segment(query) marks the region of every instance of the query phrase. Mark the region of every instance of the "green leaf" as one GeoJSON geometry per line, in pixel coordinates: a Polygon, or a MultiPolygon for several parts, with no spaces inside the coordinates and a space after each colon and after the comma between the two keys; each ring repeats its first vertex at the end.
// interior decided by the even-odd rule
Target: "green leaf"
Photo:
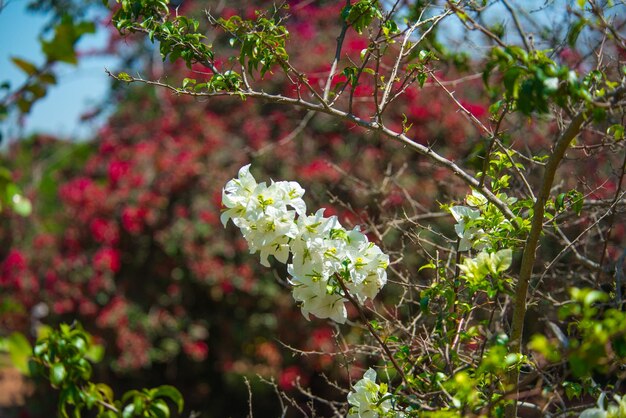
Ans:
{"type": "Polygon", "coordinates": [[[518,80],[522,74],[522,69],[518,67],[512,67],[507,70],[504,74],[503,79],[503,83],[506,89],[508,97],[513,98],[517,98],[519,94],[519,84],[518,80]]]}
{"type": "Polygon", "coordinates": [[[568,399],[571,400],[575,398],[580,398],[583,392],[583,386],[578,383],[568,381],[564,381],[562,385],[565,389],[565,393],[568,399]]]}
{"type": "Polygon", "coordinates": [[[129,404],[123,409],[122,414],[122,418],[132,418],[134,415],[135,410],[135,406],[132,402],[131,404],[129,404]]]}
{"type": "Polygon", "coordinates": [[[564,202],[566,195],[565,193],[560,193],[557,197],[555,203],[555,207],[557,211],[561,211],[564,207],[564,202]]]}
{"type": "Polygon", "coordinates": [[[567,41],[570,47],[574,48],[577,40],[582,30],[585,26],[587,23],[586,19],[579,19],[578,21],[571,26],[569,31],[567,35],[567,41]]]}
{"type": "Polygon", "coordinates": [[[170,418],[170,409],[166,402],[160,399],[158,399],[151,404],[149,411],[151,415],[157,418],[170,418]]]}
{"type": "Polygon", "coordinates": [[[90,343],[85,355],[85,357],[94,363],[98,363],[103,359],[105,351],[104,346],[97,344],[90,343]]]}
{"type": "Polygon", "coordinates": [[[347,17],[344,19],[354,28],[357,33],[361,34],[366,27],[370,24],[375,17],[382,17],[377,7],[377,2],[372,0],[361,0],[349,7],[347,7],[341,12],[343,17],[347,11],[347,17]]]}
{"type": "Polygon", "coordinates": [[[133,81],[133,78],[128,74],[124,72],[119,72],[121,73],[118,73],[116,78],[120,80],[121,81],[129,82],[133,81]]]}
{"type": "Polygon", "coordinates": [[[419,82],[420,87],[423,87],[425,82],[426,81],[428,76],[427,73],[423,72],[419,72],[417,76],[418,84],[419,82]]]}
{"type": "Polygon", "coordinates": [[[607,134],[613,136],[613,138],[617,141],[624,139],[624,137],[625,129],[623,125],[618,124],[614,124],[607,129],[607,134]]]}
{"type": "Polygon", "coordinates": [[[32,351],[32,347],[24,335],[14,331],[6,340],[7,347],[12,364],[24,375],[29,375],[29,368],[28,364],[32,351]]]}
{"type": "Polygon", "coordinates": [[[34,64],[30,62],[17,57],[11,57],[11,61],[25,73],[29,76],[31,76],[37,73],[37,68],[34,64]]]}
{"type": "Polygon", "coordinates": [[[585,305],[586,306],[590,306],[595,303],[598,302],[604,301],[607,299],[607,295],[603,292],[596,290],[590,290],[584,297],[583,301],[585,305]]]}
{"type": "Polygon", "coordinates": [[[48,41],[44,40],[40,40],[42,50],[46,56],[48,61],[58,61],[73,64],[77,63],[76,53],[74,47],[83,34],[95,32],[95,25],[91,22],[81,22],[75,23],[70,16],[65,16],[62,21],[54,27],[54,35],[52,39],[48,41]]]}
{"type": "Polygon", "coordinates": [[[28,113],[30,110],[32,106],[33,102],[29,100],[23,99],[25,98],[21,98],[17,100],[17,105],[19,109],[22,113],[28,113]]]}
{"type": "Polygon", "coordinates": [[[503,249],[491,255],[490,260],[490,269],[492,272],[497,274],[505,271],[511,266],[512,262],[512,249],[503,249]]]}
{"type": "Polygon", "coordinates": [[[17,214],[21,216],[26,217],[30,215],[32,211],[32,205],[30,200],[21,195],[17,194],[12,197],[12,201],[11,201],[13,209],[17,214]]]}
{"type": "Polygon", "coordinates": [[[53,84],[53,85],[57,83],[57,80],[54,74],[50,73],[43,73],[38,76],[38,80],[39,79],[41,83],[46,84],[53,84]]]}
{"type": "Polygon", "coordinates": [[[182,83],[182,87],[183,89],[187,89],[188,86],[196,84],[196,79],[184,78],[182,83]]]}
{"type": "Polygon", "coordinates": [[[64,364],[60,363],[54,363],[50,369],[49,378],[53,386],[57,387],[61,386],[67,375],[67,372],[64,364]]]}
{"type": "Polygon", "coordinates": [[[179,413],[182,413],[184,406],[184,400],[181,393],[173,386],[167,385],[164,385],[157,387],[153,394],[153,398],[168,398],[174,402],[177,406],[179,413]]]}
{"type": "Polygon", "coordinates": [[[95,389],[100,393],[101,393],[105,400],[105,401],[112,402],[114,398],[114,394],[112,390],[108,385],[101,383],[95,385],[95,389]]]}
{"type": "Polygon", "coordinates": [[[422,266],[418,269],[418,273],[419,272],[425,269],[435,269],[436,267],[437,266],[433,263],[429,263],[422,266]]]}

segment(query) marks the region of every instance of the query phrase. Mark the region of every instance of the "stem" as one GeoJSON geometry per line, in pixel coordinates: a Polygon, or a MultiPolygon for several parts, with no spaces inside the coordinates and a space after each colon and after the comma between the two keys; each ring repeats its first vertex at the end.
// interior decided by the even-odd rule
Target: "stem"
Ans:
{"type": "Polygon", "coordinates": [[[130,76],[130,80],[121,80],[105,68],[105,73],[119,81],[129,82],[138,82],[165,88],[179,95],[185,95],[195,97],[219,97],[223,96],[248,97],[266,100],[273,103],[290,105],[327,114],[334,117],[348,121],[365,128],[373,132],[377,132],[388,138],[405,146],[430,160],[437,165],[444,167],[450,171],[461,180],[478,191],[502,213],[508,220],[512,220],[516,217],[506,204],[485,186],[481,186],[479,180],[452,161],[434,151],[431,147],[423,145],[410,138],[404,133],[395,131],[387,127],[383,123],[372,122],[356,116],[348,112],[332,107],[319,96],[321,103],[313,103],[300,98],[295,98],[267,93],[262,91],[248,90],[207,92],[196,92],[186,91],[165,83],[130,76]]]}
{"type": "MultiPolygon", "coordinates": [[[[543,221],[546,202],[549,198],[556,171],[570,144],[579,132],[586,118],[586,112],[582,111],[576,115],[567,128],[557,140],[552,153],[546,165],[541,187],[533,208],[533,217],[529,234],[524,249],[518,282],[516,287],[510,338],[512,353],[521,353],[522,339],[527,303],[526,298],[533,267],[535,262],[536,252],[543,226],[543,221]]],[[[516,368],[509,373],[508,384],[513,388],[514,393],[518,393],[519,370],[516,368]]],[[[515,418],[517,414],[517,404],[513,403],[506,408],[505,418],[515,418]]]]}
{"type": "MultiPolygon", "coordinates": [[[[619,180],[617,184],[617,189],[614,196],[610,211],[610,215],[609,224],[605,238],[602,251],[601,257],[599,263],[599,267],[596,280],[598,283],[602,274],[602,267],[604,263],[606,256],[608,245],[609,240],[614,226],[616,209],[615,210],[616,202],[618,201],[621,194],[622,184],[625,177],[626,171],[626,152],[624,158],[621,169],[621,172],[619,180]]],[[[622,289],[616,288],[616,292],[620,292],[622,289]]]]}
{"type": "Polygon", "coordinates": [[[370,333],[376,340],[384,351],[398,373],[401,377],[407,388],[410,388],[409,383],[403,370],[398,364],[393,354],[389,348],[376,332],[368,320],[361,305],[350,293],[340,275],[336,273],[335,277],[343,291],[345,296],[358,311],[361,319],[368,329],[370,333]]]}
{"type": "MultiPolygon", "coordinates": [[[[336,49],[334,59],[332,63],[331,67],[326,83],[323,94],[323,99],[328,101],[331,86],[333,78],[336,72],[337,66],[340,60],[342,47],[348,27],[347,21],[344,20],[342,26],[341,32],[337,39],[336,49]]],[[[346,7],[350,5],[350,1],[346,0],[346,7]]]]}

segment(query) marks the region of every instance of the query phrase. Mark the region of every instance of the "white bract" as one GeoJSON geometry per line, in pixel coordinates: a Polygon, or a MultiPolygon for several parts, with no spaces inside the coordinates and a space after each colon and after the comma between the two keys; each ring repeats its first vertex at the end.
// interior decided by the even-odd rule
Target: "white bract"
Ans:
{"type": "Polygon", "coordinates": [[[485,235],[484,230],[473,226],[469,226],[466,224],[479,218],[481,214],[479,210],[464,206],[451,206],[450,211],[457,223],[454,227],[455,231],[460,239],[458,247],[458,251],[467,251],[471,249],[475,241],[479,241],[481,237],[485,235]]]}
{"type": "Polygon", "coordinates": [[[613,403],[609,403],[605,409],[604,403],[606,395],[605,395],[604,391],[600,396],[597,402],[597,407],[584,410],[581,414],[579,418],[619,418],[626,417],[626,396],[622,397],[615,395],[613,397],[617,404],[613,403]]]}
{"type": "Polygon", "coordinates": [[[403,413],[399,411],[393,411],[392,394],[387,391],[387,387],[386,383],[376,384],[377,373],[370,367],[365,373],[362,379],[355,384],[352,391],[348,394],[347,399],[351,406],[347,418],[367,418],[390,417],[404,417],[403,413]]]}
{"type": "Polygon", "coordinates": [[[223,189],[222,200],[225,209],[220,218],[225,226],[230,219],[240,229],[249,246],[251,253],[259,252],[262,265],[269,266],[269,255],[273,256],[279,262],[287,264],[291,253],[291,261],[286,268],[291,277],[289,281],[293,286],[293,297],[300,306],[304,316],[309,320],[309,314],[343,323],[347,320],[346,307],[346,289],[361,302],[369,298],[374,298],[387,281],[386,269],[390,259],[357,228],[350,231],[343,228],[335,216],[324,217],[324,209],[320,209],[313,215],[306,215],[306,206],[302,198],[305,190],[296,182],[273,182],[268,186],[264,183],[257,183],[250,171],[250,164],[239,169],[238,178],[230,180],[223,189]]]}

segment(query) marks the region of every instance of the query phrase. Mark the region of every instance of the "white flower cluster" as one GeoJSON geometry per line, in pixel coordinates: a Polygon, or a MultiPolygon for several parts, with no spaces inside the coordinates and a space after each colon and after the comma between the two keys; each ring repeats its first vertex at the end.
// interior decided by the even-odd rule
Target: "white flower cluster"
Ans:
{"type": "MultiPolygon", "coordinates": [[[[459,205],[450,207],[449,209],[456,222],[454,228],[456,233],[459,238],[458,251],[464,252],[474,249],[479,251],[492,248],[493,242],[490,238],[497,235],[501,232],[511,229],[510,221],[503,217],[496,226],[493,225],[493,214],[490,213],[488,201],[484,195],[474,189],[472,193],[466,196],[466,200],[467,206],[459,205]]],[[[509,207],[515,203],[517,199],[513,197],[509,197],[504,193],[498,193],[497,197],[509,207]]]]}
{"type": "Polygon", "coordinates": [[[461,205],[451,207],[450,211],[452,215],[457,223],[454,227],[455,231],[460,239],[458,247],[458,251],[468,251],[473,247],[479,250],[485,248],[485,243],[483,239],[485,236],[485,231],[475,226],[469,226],[467,224],[480,218],[481,212],[477,209],[473,209],[472,207],[481,207],[487,203],[486,198],[474,190],[471,195],[467,199],[468,203],[471,207],[461,205]]]}
{"type": "Polygon", "coordinates": [[[293,297],[299,304],[306,319],[312,314],[320,318],[330,318],[342,324],[347,318],[345,305],[346,297],[342,284],[349,290],[350,294],[362,302],[368,298],[374,298],[387,281],[386,268],[389,263],[389,257],[381,251],[379,247],[369,242],[366,236],[357,229],[347,230],[342,227],[336,216],[324,217],[324,209],[320,209],[313,215],[306,215],[306,205],[303,200],[304,189],[296,182],[285,182],[257,183],[250,171],[250,164],[239,169],[238,178],[230,180],[223,189],[222,202],[226,208],[220,219],[225,226],[230,218],[241,231],[249,246],[251,253],[260,252],[261,264],[269,266],[268,258],[271,254],[277,260],[286,264],[293,290],[293,297]]]}
{"type": "Polygon", "coordinates": [[[352,391],[348,394],[347,398],[350,408],[347,418],[370,418],[389,417],[402,418],[406,415],[400,411],[394,411],[392,401],[393,395],[387,391],[387,387],[386,383],[376,384],[377,373],[370,367],[365,373],[362,379],[355,384],[352,391]]]}

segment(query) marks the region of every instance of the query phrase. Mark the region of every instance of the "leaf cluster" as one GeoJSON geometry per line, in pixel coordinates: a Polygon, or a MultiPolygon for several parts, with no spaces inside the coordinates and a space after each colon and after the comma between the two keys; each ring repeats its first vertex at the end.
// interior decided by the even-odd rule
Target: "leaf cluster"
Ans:
{"type": "Polygon", "coordinates": [[[61,418],[80,417],[83,410],[96,410],[97,418],[129,418],[134,417],[157,418],[170,418],[171,412],[168,401],[174,402],[179,413],[183,410],[184,402],[181,394],[176,388],[166,385],[151,389],[133,390],[126,392],[120,400],[115,400],[113,391],[107,384],[91,382],[93,368],[89,360],[97,361],[102,355],[101,347],[93,345],[91,336],[78,325],[61,324],[58,329],[51,330],[48,334],[37,341],[33,351],[34,356],[31,365],[33,375],[42,375],[48,379],[53,387],[60,390],[58,413],[61,418]]]}
{"type": "Polygon", "coordinates": [[[168,59],[173,62],[181,58],[190,69],[195,62],[205,63],[213,60],[213,53],[211,45],[206,42],[206,36],[200,33],[198,20],[182,16],[171,17],[167,0],[118,0],[120,6],[115,12],[112,18],[113,23],[121,34],[137,32],[146,33],[151,42],[158,41],[161,54],[163,59],[168,59]]]}

